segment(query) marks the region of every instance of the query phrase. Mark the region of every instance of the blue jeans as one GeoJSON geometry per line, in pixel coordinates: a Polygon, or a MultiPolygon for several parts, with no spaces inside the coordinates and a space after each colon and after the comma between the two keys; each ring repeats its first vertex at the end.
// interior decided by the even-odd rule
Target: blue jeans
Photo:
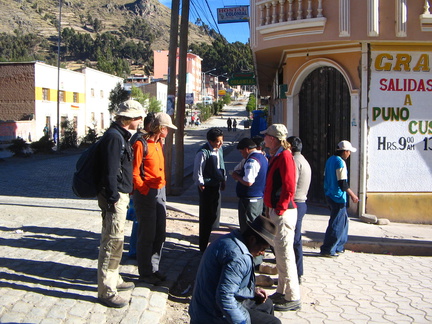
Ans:
{"type": "Polygon", "coordinates": [[[326,196],[326,199],[330,209],[330,217],[323,244],[321,247],[321,254],[329,254],[333,255],[344,250],[344,246],[348,239],[348,216],[346,207],[346,203],[337,203],[333,201],[333,200],[326,196]]]}
{"type": "Polygon", "coordinates": [[[296,259],[297,271],[299,277],[303,275],[303,260],[302,237],[302,222],[303,218],[307,211],[307,207],[306,202],[296,202],[297,208],[297,220],[294,237],[294,251],[296,259]]]}

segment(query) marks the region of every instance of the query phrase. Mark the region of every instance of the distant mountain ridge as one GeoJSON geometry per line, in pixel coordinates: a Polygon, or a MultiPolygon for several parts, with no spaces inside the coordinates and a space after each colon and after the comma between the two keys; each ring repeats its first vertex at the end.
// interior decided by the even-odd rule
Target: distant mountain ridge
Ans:
{"type": "MultiPolygon", "coordinates": [[[[142,18],[149,24],[156,37],[151,46],[152,50],[168,50],[169,39],[171,10],[156,0],[139,0],[132,2],[125,0],[68,0],[63,2],[62,7],[61,24],[62,28],[71,27],[77,32],[83,33],[96,34],[86,23],[87,18],[102,20],[103,27],[99,32],[118,32],[121,26],[125,26],[127,21],[137,18],[142,18]]],[[[15,29],[25,33],[34,33],[52,41],[56,39],[58,34],[57,30],[59,13],[59,2],[51,0],[0,0],[0,33],[13,34],[15,29]]],[[[211,39],[196,25],[190,23],[189,32],[189,43],[202,42],[211,43],[211,39]]]]}

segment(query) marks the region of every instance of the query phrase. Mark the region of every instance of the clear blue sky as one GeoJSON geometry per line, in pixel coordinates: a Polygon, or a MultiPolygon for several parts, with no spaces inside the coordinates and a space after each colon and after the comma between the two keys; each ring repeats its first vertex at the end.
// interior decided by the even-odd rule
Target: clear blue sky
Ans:
{"type": "MultiPolygon", "coordinates": [[[[231,43],[237,41],[245,43],[249,40],[249,24],[245,22],[237,23],[233,23],[217,24],[217,14],[216,9],[221,8],[242,5],[249,5],[249,0],[206,0],[190,0],[190,11],[189,20],[193,23],[195,23],[199,17],[204,23],[217,31],[219,30],[222,35],[231,43]]],[[[170,8],[171,6],[171,0],[159,0],[159,2],[170,8]]],[[[180,7],[181,5],[181,0],[180,1],[180,7]]]]}

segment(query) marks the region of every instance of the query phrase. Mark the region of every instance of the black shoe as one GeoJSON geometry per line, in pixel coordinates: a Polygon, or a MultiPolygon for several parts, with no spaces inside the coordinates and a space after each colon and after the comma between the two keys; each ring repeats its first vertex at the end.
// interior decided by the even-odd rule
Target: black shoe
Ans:
{"type": "Polygon", "coordinates": [[[302,282],[302,276],[298,276],[298,281],[300,286],[302,282]]]}
{"type": "Polygon", "coordinates": [[[274,303],[282,303],[286,301],[284,297],[286,295],[281,293],[276,292],[272,294],[273,295],[268,296],[272,301],[274,303]]]}
{"type": "Polygon", "coordinates": [[[285,301],[281,303],[275,303],[274,306],[274,310],[279,311],[292,311],[297,310],[301,308],[301,302],[300,300],[290,301],[285,301]]]}
{"type": "Polygon", "coordinates": [[[167,276],[164,274],[158,271],[157,271],[153,273],[159,280],[164,281],[167,279],[167,276]]]}
{"type": "Polygon", "coordinates": [[[146,276],[140,276],[138,280],[138,282],[141,282],[154,285],[158,285],[162,283],[164,281],[160,279],[159,279],[155,273],[150,274],[152,275],[146,276]]]}
{"type": "Polygon", "coordinates": [[[335,253],[336,254],[325,253],[321,253],[319,254],[323,257],[334,258],[339,256],[339,255],[335,253]]]}

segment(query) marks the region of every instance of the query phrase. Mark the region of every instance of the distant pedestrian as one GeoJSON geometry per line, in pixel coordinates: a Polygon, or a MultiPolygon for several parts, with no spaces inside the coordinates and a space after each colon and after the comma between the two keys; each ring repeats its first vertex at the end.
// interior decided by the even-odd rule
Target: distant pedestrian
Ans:
{"type": "Polygon", "coordinates": [[[263,255],[275,235],[275,225],[265,217],[260,216],[250,223],[244,232],[236,230],[219,238],[208,247],[201,260],[196,277],[192,299],[189,308],[190,324],[250,323],[255,324],[281,324],[280,320],[274,316],[274,308],[271,300],[267,298],[267,293],[264,289],[255,287],[255,277],[252,257],[263,255]]]}
{"type": "Polygon", "coordinates": [[[307,196],[311,181],[311,168],[309,163],[301,153],[302,149],[302,142],[300,138],[295,136],[291,136],[286,140],[291,144],[291,148],[296,166],[296,190],[294,200],[297,206],[297,220],[294,238],[294,251],[296,259],[297,271],[299,282],[301,284],[301,279],[304,273],[303,264],[302,234],[302,221],[307,211],[307,203],[306,205],[307,196]]]}
{"type": "Polygon", "coordinates": [[[265,190],[264,197],[264,203],[269,209],[269,218],[275,223],[277,230],[274,242],[274,250],[276,257],[276,262],[278,273],[278,283],[276,293],[270,296],[275,304],[275,310],[282,311],[289,311],[301,308],[300,290],[297,273],[294,250],[293,246],[294,242],[294,235],[297,218],[297,211],[294,196],[296,188],[296,166],[290,149],[290,145],[286,140],[288,132],[284,124],[273,124],[260,134],[265,134],[264,140],[265,146],[269,148],[270,158],[265,190]]]}
{"type": "Polygon", "coordinates": [[[353,203],[357,203],[359,199],[349,187],[348,180],[348,172],[345,160],[349,158],[352,152],[358,151],[349,141],[344,140],[338,143],[336,151],[326,162],[324,178],[324,188],[326,199],[330,209],[330,217],[323,244],[321,247],[321,255],[328,257],[337,257],[339,253],[344,253],[344,246],[348,239],[348,232],[349,222],[347,210],[347,194],[349,195],[353,203]]]}
{"type": "Polygon", "coordinates": [[[48,124],[46,124],[43,130],[44,136],[48,137],[49,135],[49,129],[48,124]]]}
{"type": "MultiPolygon", "coordinates": [[[[263,208],[263,199],[268,163],[267,159],[260,151],[256,149],[256,144],[250,138],[244,138],[238,143],[237,148],[240,152],[243,158],[232,174],[233,179],[237,181],[236,189],[236,193],[239,199],[238,206],[238,214],[240,229],[243,233],[247,228],[247,222],[253,222],[255,218],[262,214],[263,208]]],[[[262,256],[254,258],[255,267],[262,263],[262,256]]]]}
{"type": "Polygon", "coordinates": [[[225,189],[226,175],[222,146],[223,144],[223,131],[219,128],[211,128],[207,133],[207,143],[202,146],[198,151],[194,160],[194,167],[193,178],[198,189],[199,197],[199,247],[201,252],[204,252],[207,246],[212,229],[219,228],[221,201],[221,195],[220,191],[225,189]]]}
{"type": "Polygon", "coordinates": [[[233,129],[234,133],[237,129],[237,122],[235,118],[234,118],[232,122],[233,129]]]}
{"type": "Polygon", "coordinates": [[[230,117],[229,117],[227,121],[227,130],[230,132],[232,128],[232,121],[230,117]]]}
{"type": "Polygon", "coordinates": [[[102,230],[98,262],[98,300],[106,306],[119,308],[127,305],[129,301],[118,294],[118,291],[130,290],[134,288],[134,284],[130,282],[124,282],[119,273],[119,267],[122,256],[124,241],[124,228],[129,200],[129,194],[132,190],[132,165],[133,155],[129,140],[131,136],[130,131],[136,131],[145,113],[141,105],[137,101],[129,100],[120,104],[114,121],[99,142],[100,168],[102,174],[101,185],[98,195],[98,204],[102,212],[102,230]]]}
{"type": "Polygon", "coordinates": [[[53,134],[53,140],[56,145],[58,141],[58,127],[57,129],[56,125],[54,125],[53,134]]]}
{"type": "Polygon", "coordinates": [[[154,115],[154,120],[150,124],[148,133],[144,135],[147,145],[147,152],[144,151],[144,144],[139,139],[134,143],[133,147],[135,155],[133,163],[133,173],[134,193],[133,198],[138,222],[137,257],[139,277],[139,281],[151,284],[159,284],[167,278],[159,269],[163,246],[166,236],[166,189],[165,162],[163,152],[163,141],[166,137],[170,129],[178,129],[173,123],[170,116],[162,111],[154,115]]]}

